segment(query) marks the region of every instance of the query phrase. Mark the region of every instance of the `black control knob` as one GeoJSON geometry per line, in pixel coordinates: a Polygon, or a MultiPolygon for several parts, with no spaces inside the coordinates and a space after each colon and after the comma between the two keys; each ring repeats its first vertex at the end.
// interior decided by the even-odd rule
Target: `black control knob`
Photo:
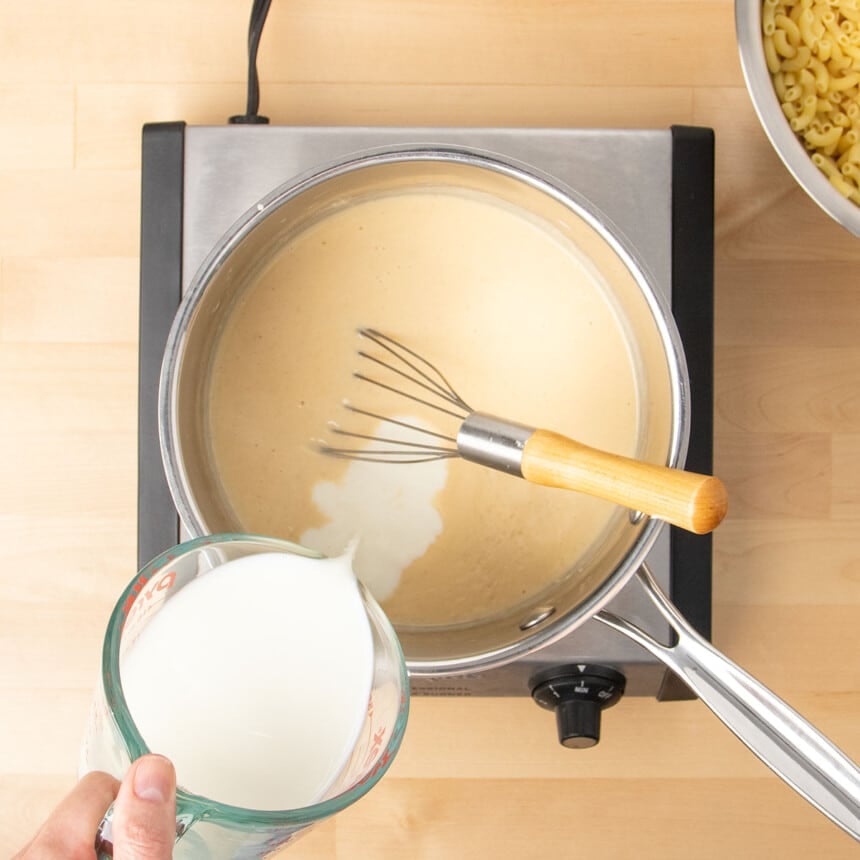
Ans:
{"type": "Polygon", "coordinates": [[[531,678],[532,697],[542,708],[555,711],[559,741],[567,748],[587,748],[595,745],[599,742],[602,710],[615,704],[625,692],[625,677],[618,671],[608,667],[590,664],[567,664],[542,671],[531,678]]]}

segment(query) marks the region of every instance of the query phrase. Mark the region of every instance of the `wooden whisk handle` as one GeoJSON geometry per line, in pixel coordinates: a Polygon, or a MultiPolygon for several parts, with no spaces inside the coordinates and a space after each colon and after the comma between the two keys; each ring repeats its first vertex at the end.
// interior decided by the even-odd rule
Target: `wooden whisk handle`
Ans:
{"type": "Polygon", "coordinates": [[[719,478],[652,464],[599,450],[575,441],[555,432],[537,429],[531,434],[523,446],[520,468],[524,479],[537,484],[583,492],[649,515],[697,534],[708,533],[719,525],[727,511],[727,491],[719,478]]]}

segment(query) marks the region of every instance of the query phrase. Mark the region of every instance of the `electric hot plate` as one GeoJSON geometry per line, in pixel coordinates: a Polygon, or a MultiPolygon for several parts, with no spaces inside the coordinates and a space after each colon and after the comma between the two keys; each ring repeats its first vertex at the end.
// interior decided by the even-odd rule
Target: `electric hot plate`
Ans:
{"type": "MultiPolygon", "coordinates": [[[[686,468],[707,474],[712,471],[713,431],[713,132],[709,129],[679,126],[661,130],[385,128],[238,125],[195,127],[180,123],[148,124],[143,131],[140,319],[139,456],[139,566],[184,537],[166,482],[159,447],[157,412],[158,377],[167,334],[185,288],[207,254],[236,220],[276,187],[331,162],[375,148],[399,145],[434,145],[474,149],[524,163],[576,190],[605,214],[632,245],[668,298],[683,342],[690,375],[691,435],[686,468]]],[[[567,675],[566,689],[576,706],[566,746],[588,746],[598,741],[600,709],[624,694],[670,700],[692,697],[685,685],[643,649],[598,622],[589,621],[567,637],[505,667],[463,676],[413,679],[413,693],[420,695],[476,696],[529,696],[544,678],[567,675]]],[[[648,566],[684,616],[705,636],[710,637],[712,540],[666,526],[649,555],[648,566]]],[[[671,633],[633,580],[617,596],[609,608],[668,641],[671,633]]]]}

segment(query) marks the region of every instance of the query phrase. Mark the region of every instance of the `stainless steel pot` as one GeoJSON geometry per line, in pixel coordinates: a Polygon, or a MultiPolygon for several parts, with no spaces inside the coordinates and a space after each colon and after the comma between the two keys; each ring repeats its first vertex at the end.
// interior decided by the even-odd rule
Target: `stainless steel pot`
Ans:
{"type": "MultiPolygon", "coordinates": [[[[207,378],[214,349],[234,302],[292,237],[319,219],[362,200],[407,189],[447,187],[491,197],[578,245],[587,245],[593,266],[612,288],[643,393],[637,457],[670,465],[683,465],[688,429],[688,380],[683,353],[673,321],[631,248],[588,202],[522,166],[473,152],[422,149],[381,151],[338,164],[273,193],[257,205],[213,250],[195,277],[176,318],[166,348],[160,390],[160,431],[167,477],[181,518],[193,535],[244,529],[233,513],[214,466],[206,433],[207,378]]],[[[569,574],[526,601],[466,624],[397,626],[411,674],[438,675],[473,672],[505,664],[558,639],[592,617],[630,637],[671,667],[737,736],[789,784],[848,832],[860,839],[860,770],[841,752],[782,701],[713,648],[685,623],[642,564],[662,524],[618,510],[611,518],[600,542],[583,558],[573,560],[569,574]],[[675,645],[662,644],[628,620],[612,615],[604,607],[633,576],[678,636],[675,645]]]]}
{"type": "MultiPolygon", "coordinates": [[[[196,276],[178,314],[168,340],[162,373],[160,427],[168,481],[182,519],[193,534],[248,530],[247,524],[237,521],[214,468],[205,421],[209,365],[226,316],[243,291],[295,234],[324,216],[368,198],[418,188],[452,188],[462,192],[492,196],[580,247],[587,244],[593,264],[612,289],[636,368],[641,399],[637,457],[650,462],[681,466],[685,457],[688,432],[688,379],[682,347],[671,315],[633,253],[584,200],[517,165],[463,151],[395,150],[363,157],[330,168],[266,197],[211,253],[196,276]]],[[[472,623],[445,626],[397,625],[411,671],[415,674],[435,674],[480,670],[504,664],[563,636],[613,597],[641,564],[656,538],[660,523],[617,510],[600,544],[587,560],[570,559],[574,573],[530,601],[472,623]]]]}

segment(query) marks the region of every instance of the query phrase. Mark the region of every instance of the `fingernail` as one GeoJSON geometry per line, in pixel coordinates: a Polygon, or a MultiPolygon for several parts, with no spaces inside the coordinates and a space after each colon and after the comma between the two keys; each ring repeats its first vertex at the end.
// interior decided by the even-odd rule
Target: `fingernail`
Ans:
{"type": "Polygon", "coordinates": [[[152,802],[165,803],[173,791],[174,779],[174,769],[172,763],[161,755],[149,755],[140,759],[137,763],[133,780],[133,787],[135,795],[141,799],[152,802]]]}

